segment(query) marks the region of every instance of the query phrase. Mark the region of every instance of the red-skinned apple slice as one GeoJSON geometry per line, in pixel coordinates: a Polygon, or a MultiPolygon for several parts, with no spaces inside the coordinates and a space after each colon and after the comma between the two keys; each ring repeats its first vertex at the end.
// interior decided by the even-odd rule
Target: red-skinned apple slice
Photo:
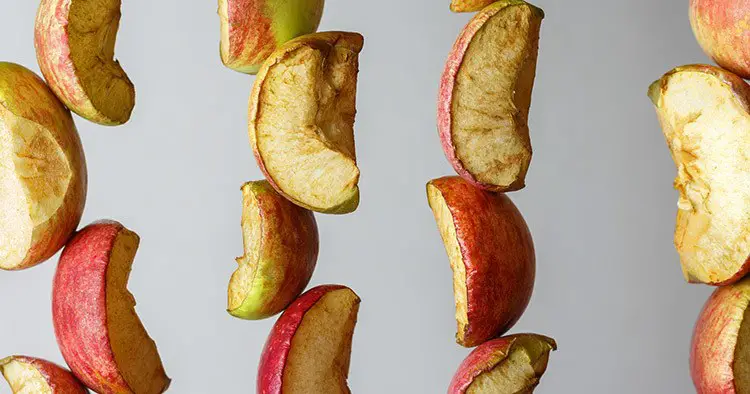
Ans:
{"type": "Polygon", "coordinates": [[[249,108],[249,136],[258,164],[272,186],[288,199],[304,208],[323,213],[343,214],[355,211],[359,202],[359,170],[356,164],[354,137],[355,104],[359,54],[363,45],[363,37],[357,33],[339,32],[326,32],[302,36],[283,45],[266,60],[258,74],[252,92],[249,108]]]}
{"type": "Polygon", "coordinates": [[[750,3],[744,0],[690,0],[689,11],[689,17],[692,29],[699,44],[704,51],[708,55],[723,68],[746,78],[750,78],[750,26],[747,22],[747,16],[750,11],[750,3]]]}
{"type": "Polygon", "coordinates": [[[0,369],[14,394],[87,394],[88,390],[66,369],[58,365],[45,360],[24,356],[12,356],[0,360],[0,369]]]}
{"type": "Polygon", "coordinates": [[[350,393],[347,382],[353,333],[356,322],[360,299],[352,290],[344,286],[334,285],[322,285],[309,290],[292,303],[279,318],[270,333],[261,357],[258,374],[257,393],[262,394],[350,393]]]}
{"type": "Polygon", "coordinates": [[[99,393],[122,393],[155,394],[165,391],[170,382],[164,371],[155,343],[149,336],[135,312],[135,299],[127,289],[127,282],[139,242],[137,234],[128,230],[119,223],[111,221],[100,221],[83,228],[68,244],[63,251],[53,282],[53,318],[58,345],[63,356],[73,372],[84,384],[99,393]]]}
{"type": "Polygon", "coordinates": [[[484,343],[472,351],[461,364],[451,382],[448,394],[507,394],[532,393],[546,370],[550,352],[558,349],[554,339],[535,334],[519,334],[495,339],[484,343]]]}
{"type": "Polygon", "coordinates": [[[243,208],[242,225],[245,254],[237,260],[239,267],[232,276],[229,286],[228,297],[228,312],[234,316],[246,319],[263,319],[279,313],[300,295],[309,282],[316,265],[318,250],[318,231],[313,213],[292,203],[279,194],[265,181],[247,182],[242,188],[243,198],[243,208]]]}
{"type": "Polygon", "coordinates": [[[526,223],[519,211],[507,196],[480,190],[461,178],[453,176],[433,180],[427,184],[428,199],[438,225],[452,267],[458,329],[456,337],[458,343],[466,347],[473,347],[502,334],[512,327],[526,309],[533,291],[535,275],[535,256],[532,238],[526,223]]]}
{"type": "Polygon", "coordinates": [[[444,153],[458,174],[478,187],[493,191],[511,191],[523,188],[532,153],[528,124],[528,116],[535,75],[540,27],[544,15],[541,10],[520,0],[500,0],[485,8],[475,16],[463,30],[455,43],[445,66],[439,89],[438,127],[444,153]]]}
{"type": "Polygon", "coordinates": [[[79,224],[86,200],[87,182],[87,170],[80,139],[70,113],[36,74],[22,66],[12,63],[0,62],[0,269],[17,270],[28,268],[43,262],[60,250],[79,224]]]}

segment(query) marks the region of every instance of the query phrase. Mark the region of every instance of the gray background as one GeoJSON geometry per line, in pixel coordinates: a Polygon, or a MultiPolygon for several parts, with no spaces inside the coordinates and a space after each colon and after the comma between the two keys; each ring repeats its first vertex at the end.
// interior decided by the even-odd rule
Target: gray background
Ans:
{"type": "MultiPolygon", "coordinates": [[[[511,196],[528,220],[537,247],[538,275],[532,304],[513,332],[532,331],[554,336],[559,343],[538,393],[682,393],[692,391],[688,370],[688,351],[693,322],[711,289],[684,283],[671,241],[677,196],[670,186],[675,171],[646,93],[648,84],[675,65],[708,61],[695,42],[688,23],[686,1],[537,0],[546,12],[531,117],[535,154],[526,189],[511,196]]],[[[117,53],[137,89],[137,105],[130,124],[108,129],[77,118],[88,161],[90,188],[83,224],[102,218],[116,218],[141,235],[142,241],[130,283],[142,319],[158,345],[176,393],[253,392],[259,353],[275,318],[255,323],[233,319],[225,311],[226,284],[241,250],[239,186],[245,181],[261,178],[246,138],[246,105],[253,78],[223,68],[218,56],[219,26],[215,1],[125,0],[117,53]]],[[[352,358],[351,387],[355,393],[444,393],[457,365],[468,352],[455,344],[451,271],[425,196],[424,185],[429,179],[453,173],[440,148],[435,123],[437,87],[444,61],[457,34],[470,16],[449,13],[446,0],[328,0],[321,29],[359,30],[367,39],[361,58],[356,134],[363,204],[349,216],[318,216],[322,250],[312,284],[338,282],[351,286],[363,299],[352,358]]],[[[55,342],[50,313],[50,285],[58,257],[26,272],[0,272],[0,295],[3,317],[0,326],[0,354],[22,353],[62,361],[55,342]]],[[[32,40],[37,0],[3,0],[0,6],[0,58],[37,69],[32,40]]]]}

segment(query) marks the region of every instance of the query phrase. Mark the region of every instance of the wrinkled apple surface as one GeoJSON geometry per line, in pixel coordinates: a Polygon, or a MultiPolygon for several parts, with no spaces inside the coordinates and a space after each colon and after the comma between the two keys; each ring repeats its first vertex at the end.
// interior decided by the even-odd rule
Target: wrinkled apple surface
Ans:
{"type": "Polygon", "coordinates": [[[0,269],[12,270],[28,268],[48,259],[60,249],[75,230],[80,220],[85,203],[87,175],[84,155],[78,133],[69,112],[36,74],[17,64],[1,62],[0,67],[0,235],[0,269]]]}
{"type": "Polygon", "coordinates": [[[0,370],[4,376],[14,394],[87,394],[88,390],[68,371],[62,367],[48,361],[24,356],[12,356],[4,359],[0,360],[0,370]]]}
{"type": "Polygon", "coordinates": [[[532,154],[528,123],[528,117],[536,68],[540,27],[544,15],[541,10],[520,0],[500,0],[485,8],[472,19],[459,36],[450,54],[441,80],[438,110],[438,127],[445,154],[459,175],[481,188],[496,191],[510,191],[523,189],[532,154]]]}
{"type": "Polygon", "coordinates": [[[677,168],[677,176],[673,185],[679,192],[675,242],[687,281],[719,285],[729,284],[743,277],[750,267],[747,262],[750,251],[750,159],[746,153],[750,148],[750,118],[748,102],[750,87],[739,77],[716,67],[701,65],[677,67],[650,86],[649,94],[656,108],[665,138],[677,168]]]}
{"type": "Polygon", "coordinates": [[[133,85],[114,56],[116,36],[119,25],[121,0],[42,0],[38,10],[35,28],[35,43],[38,63],[46,79],[57,96],[74,112],[86,119],[104,125],[119,125],[128,121],[135,104],[135,91],[133,85]]]}
{"type": "Polygon", "coordinates": [[[313,213],[290,202],[280,195],[265,181],[247,182],[242,188],[243,202],[242,228],[245,254],[237,260],[239,267],[231,277],[228,293],[228,312],[234,316],[247,319],[260,319],[272,316],[280,312],[299,296],[307,285],[315,268],[318,252],[318,233],[317,226],[313,213]]]}
{"type": "Polygon", "coordinates": [[[273,187],[297,205],[317,212],[342,214],[354,211],[359,203],[359,171],[356,161],[353,129],[356,111],[355,106],[358,65],[358,55],[363,45],[363,37],[357,33],[327,32],[303,36],[286,43],[267,59],[257,76],[250,101],[249,136],[259,165],[273,187]]]}

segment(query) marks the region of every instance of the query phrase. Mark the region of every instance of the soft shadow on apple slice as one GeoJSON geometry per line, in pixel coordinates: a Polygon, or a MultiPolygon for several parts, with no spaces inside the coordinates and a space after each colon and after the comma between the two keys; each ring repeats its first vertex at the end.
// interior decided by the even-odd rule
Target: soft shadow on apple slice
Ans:
{"type": "Polygon", "coordinates": [[[460,177],[453,176],[430,181],[427,186],[428,201],[436,219],[452,268],[458,330],[456,336],[457,342],[466,347],[472,347],[503,334],[512,327],[524,312],[533,292],[535,273],[535,254],[531,234],[520,212],[506,195],[482,191],[460,177]]]}
{"type": "Polygon", "coordinates": [[[363,37],[357,33],[327,32],[302,36],[285,44],[267,59],[257,76],[250,101],[249,134],[256,158],[267,179],[280,193],[298,205],[317,212],[340,214],[352,212],[357,208],[359,200],[359,170],[356,164],[354,137],[355,104],[359,54],[363,45],[363,37]]]}
{"type": "Polygon", "coordinates": [[[553,339],[535,334],[519,334],[489,341],[476,348],[461,364],[451,382],[448,394],[509,394],[532,393],[546,370],[550,352],[557,349],[557,345],[553,339]]]}
{"type": "Polygon", "coordinates": [[[114,221],[100,221],[85,227],[69,242],[62,254],[53,283],[53,317],[55,332],[61,352],[74,374],[89,387],[98,392],[130,392],[148,394],[156,394],[165,391],[171,381],[166,375],[154,341],[149,336],[135,311],[135,299],[126,288],[132,265],[140,241],[138,235],[114,221]]]}
{"type": "Polygon", "coordinates": [[[60,366],[45,360],[23,356],[12,356],[0,360],[0,369],[14,394],[85,394],[89,391],[67,370],[60,366]]]}
{"type": "Polygon", "coordinates": [[[716,67],[704,65],[677,67],[650,86],[649,94],[656,108],[667,144],[677,167],[677,176],[673,185],[680,193],[675,234],[675,243],[687,281],[719,285],[729,284],[742,278],[749,270],[750,243],[747,242],[750,226],[750,160],[747,154],[750,149],[750,86],[738,76],[716,67]]]}
{"type": "Polygon", "coordinates": [[[243,200],[242,229],[245,254],[237,260],[239,267],[231,277],[228,293],[228,310],[233,316],[246,319],[263,319],[279,313],[300,295],[309,282],[316,265],[318,250],[318,233],[317,226],[313,213],[292,203],[279,194],[265,181],[247,182],[242,188],[243,200]]]}
{"type": "Polygon", "coordinates": [[[336,285],[323,285],[309,290],[288,307],[275,324],[269,336],[260,360],[257,392],[269,394],[350,393],[347,383],[353,334],[360,302],[359,297],[349,288],[336,285]]]}
{"type": "Polygon", "coordinates": [[[82,117],[94,122],[105,125],[119,125],[128,121],[135,104],[135,91],[133,85],[114,56],[116,36],[119,27],[121,0],[42,0],[37,15],[35,30],[35,43],[38,62],[43,74],[58,97],[73,111],[82,117]]]}
{"type": "Polygon", "coordinates": [[[439,132],[446,156],[460,176],[482,188],[494,191],[511,191],[523,188],[532,153],[528,124],[528,116],[536,68],[540,27],[544,14],[540,9],[519,0],[500,0],[485,8],[472,19],[459,36],[450,54],[441,80],[438,113],[439,132]]]}

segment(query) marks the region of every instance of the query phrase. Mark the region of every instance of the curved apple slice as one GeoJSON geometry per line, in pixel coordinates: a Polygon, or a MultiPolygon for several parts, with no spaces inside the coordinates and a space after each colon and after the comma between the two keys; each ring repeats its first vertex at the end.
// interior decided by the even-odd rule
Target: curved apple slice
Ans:
{"type": "Polygon", "coordinates": [[[342,214],[354,211],[359,203],[359,172],[356,163],[353,129],[356,110],[355,105],[359,53],[363,45],[363,37],[357,33],[327,32],[303,36],[286,43],[267,59],[257,76],[250,101],[249,136],[259,165],[273,187],[297,205],[317,212],[342,214]]]}
{"type": "Polygon", "coordinates": [[[237,260],[239,267],[231,277],[228,293],[228,310],[233,316],[248,319],[263,319],[279,313],[300,295],[309,282],[315,268],[318,254],[318,233],[317,226],[313,213],[290,202],[280,195],[265,181],[247,182],[242,188],[243,202],[242,228],[245,254],[237,260]]]}
{"type": "Polygon", "coordinates": [[[458,176],[437,179],[429,182],[427,186],[428,201],[436,219],[452,268],[458,330],[456,336],[457,342],[466,347],[472,347],[503,334],[514,325],[526,309],[533,291],[535,276],[535,256],[532,238],[526,223],[521,214],[509,198],[503,194],[496,194],[480,190],[458,176]]]}
{"type": "Polygon", "coordinates": [[[292,303],[279,318],[270,333],[261,357],[258,375],[257,392],[267,394],[350,393],[347,382],[353,333],[356,322],[360,299],[352,290],[344,286],[334,285],[323,285],[309,290],[292,303]]]}
{"type": "Polygon", "coordinates": [[[149,337],[135,311],[135,299],[127,289],[127,283],[139,241],[138,235],[114,221],[100,221],[85,227],[69,242],[62,254],[53,283],[53,318],[57,340],[62,354],[74,374],[89,387],[100,393],[130,393],[157,394],[166,390],[171,380],[166,375],[154,341],[149,337]]]}
{"type": "Polygon", "coordinates": [[[57,96],[74,112],[86,119],[104,125],[118,125],[128,122],[135,103],[135,91],[133,85],[114,56],[116,36],[119,25],[121,0],[42,0],[37,15],[35,27],[35,44],[38,63],[43,74],[57,96]]]}
{"type": "Polygon", "coordinates": [[[472,19],[459,36],[450,54],[441,80],[438,110],[438,128],[444,152],[458,174],[479,187],[494,191],[511,191],[523,188],[532,153],[528,124],[528,116],[536,68],[540,27],[544,15],[541,10],[520,0],[500,0],[485,8],[472,19]]]}
{"type": "Polygon", "coordinates": [[[23,356],[13,356],[0,360],[0,369],[14,394],[87,394],[88,390],[67,370],[60,366],[45,360],[23,356]]]}
{"type": "Polygon", "coordinates": [[[451,382],[448,394],[507,394],[532,393],[546,370],[550,353],[558,348],[554,339],[535,334],[518,334],[489,341],[481,345],[471,352],[459,367],[451,382]]]}
{"type": "Polygon", "coordinates": [[[87,176],[85,160],[79,136],[70,114],[39,77],[31,71],[17,64],[0,62],[0,235],[0,269],[13,270],[25,269],[45,261],[57,252],[74,232],[79,222],[85,205],[87,176]]]}
{"type": "Polygon", "coordinates": [[[451,11],[456,12],[474,12],[479,11],[493,3],[498,0],[452,0],[450,7],[451,11]]]}

